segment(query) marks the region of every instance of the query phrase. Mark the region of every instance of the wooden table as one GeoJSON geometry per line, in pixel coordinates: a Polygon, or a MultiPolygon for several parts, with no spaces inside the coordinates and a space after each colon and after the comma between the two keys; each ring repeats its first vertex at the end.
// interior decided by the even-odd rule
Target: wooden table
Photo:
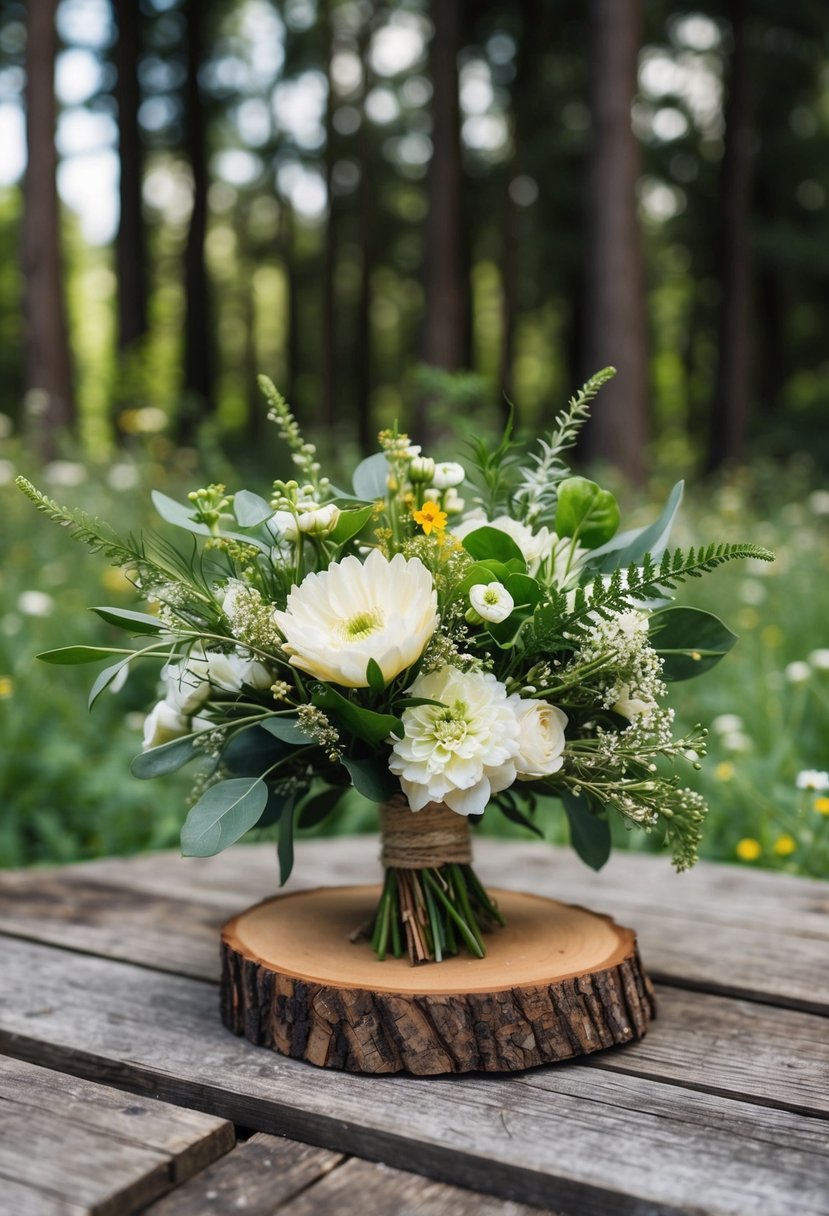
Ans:
{"type": "MultiPolygon", "coordinates": [[[[538,844],[479,841],[476,862],[484,880],[587,904],[638,928],[643,955],[657,986],[659,1016],[644,1041],[581,1060],[515,1074],[428,1078],[355,1076],[315,1069],[237,1040],[220,1025],[217,1010],[218,925],[231,914],[275,890],[275,862],[271,846],[239,846],[215,860],[183,860],[171,854],[0,874],[0,1211],[16,1216],[148,1211],[156,1216],[237,1212],[307,1214],[527,1215],[533,1207],[562,1214],[695,1213],[825,1216],[829,1209],[829,1023],[829,884],[710,864],[677,878],[665,859],[621,853],[596,877],[567,852],[538,844]]],[[[377,876],[375,838],[301,842],[292,887],[368,881],[377,876]]]]}

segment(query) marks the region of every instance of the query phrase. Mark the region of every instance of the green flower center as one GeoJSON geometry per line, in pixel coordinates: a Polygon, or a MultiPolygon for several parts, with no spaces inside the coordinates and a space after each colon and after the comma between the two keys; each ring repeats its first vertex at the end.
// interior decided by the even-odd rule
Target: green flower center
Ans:
{"type": "Polygon", "coordinates": [[[347,641],[360,641],[370,636],[382,627],[383,623],[382,613],[378,607],[370,611],[365,611],[357,614],[345,622],[343,626],[343,632],[347,641]]]}
{"type": "Polygon", "coordinates": [[[438,711],[433,721],[433,735],[436,741],[448,746],[461,742],[466,736],[468,728],[467,717],[468,706],[463,700],[456,700],[452,706],[448,706],[438,711]]]}

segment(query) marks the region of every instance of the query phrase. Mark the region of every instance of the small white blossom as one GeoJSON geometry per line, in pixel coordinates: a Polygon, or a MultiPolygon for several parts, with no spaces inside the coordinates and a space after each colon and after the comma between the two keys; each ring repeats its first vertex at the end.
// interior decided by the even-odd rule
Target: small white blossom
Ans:
{"type": "Polygon", "coordinates": [[[819,792],[823,792],[829,789],[829,772],[817,770],[802,770],[797,774],[796,783],[798,789],[819,792]]]}
{"type": "Polygon", "coordinates": [[[808,659],[809,664],[816,670],[823,671],[829,671],[829,649],[816,649],[809,654],[808,659]]]}
{"type": "Polygon", "coordinates": [[[443,493],[443,509],[449,516],[461,514],[465,508],[465,500],[459,496],[456,490],[450,487],[443,493]]]}
{"type": "Polygon", "coordinates": [[[801,661],[794,661],[786,666],[784,670],[785,677],[788,682],[794,684],[801,684],[806,682],[810,679],[812,672],[808,663],[801,661]]]}
{"type": "Polygon", "coordinates": [[[466,475],[463,466],[456,462],[440,462],[435,465],[433,481],[434,486],[440,490],[447,490],[461,485],[465,479],[466,475]]]}
{"type": "Polygon", "coordinates": [[[46,593],[38,590],[27,590],[20,594],[17,601],[18,611],[27,616],[38,617],[47,617],[52,614],[55,604],[54,599],[46,593]]]}
{"type": "Polygon", "coordinates": [[[514,600],[505,587],[496,580],[487,584],[476,584],[469,590],[469,598],[472,608],[479,617],[488,622],[499,623],[507,619],[514,609],[514,600]]]}
{"type": "Polygon", "coordinates": [[[741,717],[732,713],[727,713],[716,716],[711,723],[711,728],[719,734],[726,734],[732,732],[737,732],[743,730],[743,721],[741,717]]]}

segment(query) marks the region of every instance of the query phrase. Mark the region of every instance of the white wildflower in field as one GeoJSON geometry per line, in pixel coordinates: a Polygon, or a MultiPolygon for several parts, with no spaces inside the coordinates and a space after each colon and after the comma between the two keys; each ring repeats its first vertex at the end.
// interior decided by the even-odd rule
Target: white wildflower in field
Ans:
{"type": "Polygon", "coordinates": [[[798,789],[819,792],[823,792],[829,789],[829,772],[817,770],[802,770],[797,774],[796,785],[798,789]]]}

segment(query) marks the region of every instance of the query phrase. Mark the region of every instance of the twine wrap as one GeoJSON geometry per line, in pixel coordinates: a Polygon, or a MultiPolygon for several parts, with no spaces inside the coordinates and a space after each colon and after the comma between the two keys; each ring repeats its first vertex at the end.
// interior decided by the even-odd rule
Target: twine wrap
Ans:
{"type": "Polygon", "coordinates": [[[386,868],[417,870],[438,867],[447,863],[468,864],[472,861],[472,853],[468,818],[452,811],[442,803],[432,802],[420,811],[412,812],[404,796],[397,795],[380,808],[381,838],[381,863],[386,868]]]}

